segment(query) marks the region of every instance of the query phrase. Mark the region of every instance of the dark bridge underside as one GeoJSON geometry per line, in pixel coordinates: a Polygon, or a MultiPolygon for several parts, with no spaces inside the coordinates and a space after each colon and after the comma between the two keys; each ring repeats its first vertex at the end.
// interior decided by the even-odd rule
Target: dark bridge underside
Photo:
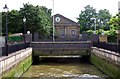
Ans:
{"type": "Polygon", "coordinates": [[[33,56],[70,56],[81,55],[79,56],[88,55],[90,54],[91,42],[87,41],[82,41],[84,42],[34,42],[32,43],[33,49],[33,56]]]}

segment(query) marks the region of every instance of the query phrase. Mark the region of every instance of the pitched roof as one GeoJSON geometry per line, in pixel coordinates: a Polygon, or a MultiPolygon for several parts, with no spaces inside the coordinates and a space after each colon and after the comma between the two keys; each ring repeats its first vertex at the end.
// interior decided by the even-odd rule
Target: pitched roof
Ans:
{"type": "Polygon", "coordinates": [[[79,26],[79,24],[72,20],[68,18],[63,16],[64,15],[59,14],[55,14],[57,15],[54,15],[54,19],[55,25],[67,25],[65,26],[70,25],[79,26]],[[56,17],[59,17],[60,19],[60,21],[58,22],[56,21],[56,17]]]}

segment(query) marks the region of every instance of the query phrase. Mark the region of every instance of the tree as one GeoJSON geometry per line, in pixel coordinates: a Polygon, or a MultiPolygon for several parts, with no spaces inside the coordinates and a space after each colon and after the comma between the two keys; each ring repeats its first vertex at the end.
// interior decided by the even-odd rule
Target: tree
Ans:
{"type": "Polygon", "coordinates": [[[35,32],[39,32],[42,36],[47,35],[51,34],[50,33],[51,19],[51,9],[47,9],[46,7],[40,6],[32,6],[34,5],[27,3],[29,4],[24,4],[24,7],[20,9],[21,18],[26,17],[27,20],[26,21],[27,30],[31,31],[32,33],[35,32]]]}
{"type": "Polygon", "coordinates": [[[108,35],[108,39],[111,39],[107,41],[114,42],[116,43],[117,41],[117,35],[116,30],[120,30],[120,14],[117,14],[111,18],[108,23],[110,26],[110,30],[107,35],[108,35]]]}
{"type": "MultiPolygon", "coordinates": [[[[50,29],[52,24],[51,13],[51,9],[49,9],[43,6],[33,6],[32,4],[26,3],[27,4],[23,4],[23,8],[20,8],[19,12],[18,10],[12,10],[8,12],[8,23],[9,33],[21,33],[19,32],[25,33],[23,32],[24,28],[23,17],[27,18],[26,19],[26,23],[25,21],[27,31],[29,30],[31,33],[38,32],[42,35],[40,36],[45,36],[50,35],[50,29]]],[[[5,23],[6,19],[5,16],[6,18],[6,13],[2,12],[2,16],[3,14],[2,19],[3,17],[2,22],[3,20],[2,25],[3,29],[3,33],[5,33],[5,23]]]]}
{"type": "Polygon", "coordinates": [[[80,23],[81,32],[86,31],[94,28],[92,27],[91,27],[94,22],[94,21],[91,20],[91,18],[96,17],[96,9],[95,9],[89,5],[88,4],[85,8],[84,6],[85,10],[83,11],[81,11],[80,15],[79,13],[79,18],[77,18],[78,20],[79,25],[80,23]]]}
{"type": "Polygon", "coordinates": [[[50,30],[52,29],[50,29],[52,25],[51,11],[51,9],[47,9],[47,8],[42,6],[41,8],[40,6],[40,9],[39,16],[41,20],[38,24],[40,28],[41,28],[43,29],[38,29],[38,33],[39,31],[41,35],[45,36],[50,35],[50,30]]]}
{"type": "Polygon", "coordinates": [[[78,23],[79,23],[81,27],[79,28],[81,28],[81,32],[89,30],[94,30],[95,24],[95,20],[96,22],[96,29],[99,30],[99,29],[108,30],[110,29],[109,24],[107,23],[110,19],[111,17],[111,13],[110,15],[109,10],[105,9],[102,10],[102,9],[98,11],[98,14],[96,11],[96,9],[95,9],[89,5],[86,6],[84,11],[81,11],[80,15],[79,13],[79,18],[76,19],[78,19],[78,23]],[[94,20],[90,19],[92,18],[96,18],[94,20]]]}
{"type": "Polygon", "coordinates": [[[98,21],[97,26],[98,29],[109,30],[110,28],[109,24],[107,23],[110,19],[111,17],[111,13],[110,15],[109,10],[105,9],[101,10],[99,10],[97,14],[97,17],[98,21]]]}
{"type": "Polygon", "coordinates": [[[19,11],[15,10],[11,10],[8,15],[8,28],[10,33],[17,33],[21,31],[19,28],[22,26],[19,25],[20,15],[19,11]]]}
{"type": "Polygon", "coordinates": [[[120,13],[118,14],[115,15],[117,16],[112,17],[108,23],[111,25],[111,29],[120,30],[120,13]]]}
{"type": "MultiPolygon", "coordinates": [[[[18,29],[22,26],[19,25],[19,18],[20,20],[19,14],[20,16],[19,11],[15,10],[11,10],[11,11],[7,13],[8,21],[8,32],[11,33],[16,33],[20,32],[20,29],[18,29]]],[[[2,27],[3,35],[4,35],[6,28],[5,29],[6,24],[5,26],[6,22],[6,13],[4,12],[2,12],[2,27]]]]}

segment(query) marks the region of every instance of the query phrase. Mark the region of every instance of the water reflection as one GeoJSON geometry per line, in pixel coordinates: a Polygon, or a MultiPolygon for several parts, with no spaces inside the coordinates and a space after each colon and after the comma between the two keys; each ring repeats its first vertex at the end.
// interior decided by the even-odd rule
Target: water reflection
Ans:
{"type": "Polygon", "coordinates": [[[50,59],[44,59],[44,60],[40,62],[40,63],[36,65],[32,65],[22,76],[23,77],[30,77],[45,78],[52,78],[50,77],[54,78],[55,77],[64,79],[68,78],[66,79],[101,79],[101,77],[105,77],[107,75],[105,75],[101,72],[94,66],[89,63],[84,61],[84,62],[80,60],[82,59],[56,59],[58,60],[50,59]]]}

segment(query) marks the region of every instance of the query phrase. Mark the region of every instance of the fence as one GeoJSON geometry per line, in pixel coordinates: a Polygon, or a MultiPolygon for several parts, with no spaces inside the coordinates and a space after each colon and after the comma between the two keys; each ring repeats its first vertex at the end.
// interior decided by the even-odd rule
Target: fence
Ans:
{"type": "MultiPolygon", "coordinates": [[[[90,41],[91,39],[88,35],[88,34],[72,35],[74,36],[71,35],[71,34],[67,34],[62,36],[60,35],[55,35],[54,40],[57,41],[90,41]]],[[[33,33],[33,41],[36,42],[49,42],[53,41],[53,36],[48,36],[44,37],[39,35],[41,34],[37,33],[33,33]]],[[[96,37],[95,36],[95,38],[96,38],[96,37]]]]}
{"type": "MultiPolygon", "coordinates": [[[[24,40],[24,36],[22,35],[15,35],[17,36],[13,35],[10,35],[8,38],[8,44],[10,45],[18,43],[23,43],[24,41],[28,42],[31,42],[32,40],[32,34],[25,34],[25,40],[24,40]]],[[[0,47],[3,47],[5,44],[5,36],[1,36],[0,39],[0,47]]]]}
{"type": "Polygon", "coordinates": [[[119,52],[120,54],[120,51],[117,50],[119,49],[118,46],[119,45],[106,43],[100,42],[94,42],[93,45],[93,47],[96,47],[108,50],[116,52],[119,52]]]}
{"type": "MultiPolygon", "coordinates": [[[[18,51],[22,49],[24,49],[28,47],[30,47],[30,43],[23,43],[19,44],[16,44],[8,46],[8,53],[10,54],[16,51],[18,51]]],[[[6,51],[6,47],[1,47],[2,51],[2,52],[1,56],[5,56],[6,51]]]]}

